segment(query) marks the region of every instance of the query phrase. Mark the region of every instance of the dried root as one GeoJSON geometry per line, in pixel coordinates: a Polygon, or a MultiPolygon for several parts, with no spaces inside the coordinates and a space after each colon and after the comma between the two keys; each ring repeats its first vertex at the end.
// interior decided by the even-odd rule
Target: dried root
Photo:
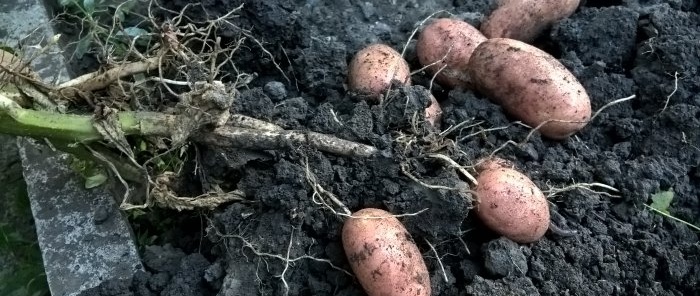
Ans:
{"type": "Polygon", "coordinates": [[[617,198],[621,196],[611,194],[605,191],[598,191],[593,188],[600,188],[617,193],[619,190],[611,186],[605,184],[599,183],[578,183],[574,184],[561,188],[555,188],[551,187],[547,190],[542,191],[547,195],[547,198],[551,198],[561,193],[578,189],[589,191],[596,194],[603,195],[614,198],[617,198]]]}
{"type": "Polygon", "coordinates": [[[306,179],[308,183],[311,187],[313,191],[312,199],[315,204],[320,205],[329,210],[334,214],[338,216],[350,217],[352,213],[345,204],[340,201],[340,199],[331,192],[326,190],[321,186],[316,177],[311,171],[309,164],[308,159],[304,159],[304,164],[306,179]],[[336,207],[341,210],[335,210],[336,207]]]}
{"type": "MultiPolygon", "coordinates": [[[[155,182],[155,187],[151,190],[151,195],[157,206],[174,209],[179,211],[186,210],[193,210],[197,208],[213,209],[225,203],[236,201],[247,201],[246,197],[243,192],[236,190],[229,192],[224,192],[220,189],[213,192],[206,193],[196,197],[178,197],[172,189],[172,183],[176,177],[175,173],[169,172],[157,176],[155,182]]],[[[126,205],[124,209],[138,208],[138,206],[126,205]]]]}
{"type": "Polygon", "coordinates": [[[268,130],[258,130],[226,126],[222,126],[209,133],[202,134],[196,137],[195,140],[209,145],[228,147],[236,147],[250,149],[273,150],[306,145],[325,152],[351,157],[369,157],[375,155],[378,151],[375,147],[353,142],[328,135],[307,131],[281,130],[274,131],[268,130]]]}
{"type": "Polygon", "coordinates": [[[285,276],[291,267],[297,262],[304,260],[308,260],[323,263],[328,265],[332,268],[341,272],[354,279],[354,276],[351,272],[339,267],[329,260],[306,254],[296,257],[291,257],[291,253],[294,240],[294,228],[291,232],[289,242],[284,254],[280,254],[261,251],[259,247],[254,244],[248,239],[241,235],[237,234],[222,234],[214,225],[210,220],[209,227],[217,236],[222,238],[227,241],[233,239],[239,240],[242,244],[242,249],[243,256],[247,256],[243,251],[243,248],[251,252],[261,260],[263,260],[267,266],[268,264],[268,259],[278,261],[284,264],[282,272],[275,277],[279,277],[284,287],[285,295],[287,295],[289,291],[289,286],[285,276]]]}

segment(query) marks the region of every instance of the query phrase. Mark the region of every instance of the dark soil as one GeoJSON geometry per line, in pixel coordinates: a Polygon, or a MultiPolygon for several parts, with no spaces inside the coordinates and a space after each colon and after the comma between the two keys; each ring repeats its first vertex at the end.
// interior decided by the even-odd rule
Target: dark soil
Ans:
{"type": "MultiPolygon", "coordinates": [[[[379,1],[247,0],[238,20],[240,27],[251,28],[279,63],[289,82],[252,42],[235,61],[241,70],[259,75],[240,96],[234,108],[236,112],[277,123],[285,128],[313,130],[376,146],[384,152],[372,159],[348,158],[318,152],[304,146],[282,151],[251,151],[202,147],[202,164],[209,177],[244,191],[251,201],[227,205],[207,214],[202,227],[182,224],[180,229],[192,229],[190,242],[175,240],[146,248],[143,258],[147,270],[130,281],[113,282],[91,291],[90,295],[359,295],[365,294],[352,275],[339,238],[343,220],[315,202],[305,174],[305,159],[319,183],[354,211],[367,207],[379,207],[397,214],[424,212],[401,219],[423,253],[430,272],[433,295],[697,295],[700,282],[700,248],[697,231],[646,209],[653,194],[671,189],[675,194],[669,213],[693,224],[700,225],[700,2],[693,0],[656,0],[586,1],[573,16],[543,34],[534,44],[558,57],[580,80],[589,92],[594,111],[614,100],[636,94],[637,98],[608,108],[576,136],[563,141],[552,141],[535,134],[526,144],[502,149],[497,155],[512,161],[543,189],[581,183],[603,182],[620,190],[618,198],[582,190],[568,191],[550,199],[555,223],[579,233],[567,238],[550,233],[534,244],[516,244],[484,228],[469,210],[470,204],[460,193],[423,188],[402,173],[400,163],[407,163],[413,173],[427,183],[451,186],[463,184],[454,170],[420,157],[420,153],[431,149],[428,139],[435,139],[433,131],[422,123],[415,127],[421,137],[411,149],[404,150],[395,140],[400,133],[416,133],[407,118],[428,105],[428,76],[422,73],[413,76],[414,86],[399,89],[385,105],[369,105],[344,89],[347,65],[353,54],[368,43],[382,42],[401,50],[418,23],[432,13],[443,9],[476,25],[493,8],[488,0],[379,1]],[[433,244],[445,267],[443,272],[427,242],[433,244]]],[[[432,88],[444,111],[442,129],[469,120],[483,124],[448,136],[458,144],[445,150],[462,164],[471,165],[508,141],[522,142],[530,130],[510,123],[516,121],[476,92],[432,88]],[[469,134],[504,125],[509,127],[460,140],[469,134]]],[[[239,5],[241,1],[204,0],[203,9],[214,17],[239,5]]],[[[420,68],[410,45],[406,56],[414,69],[420,68]]],[[[202,7],[189,10],[192,18],[204,18],[202,7]]],[[[177,10],[190,1],[175,1],[169,5],[177,10]]]]}

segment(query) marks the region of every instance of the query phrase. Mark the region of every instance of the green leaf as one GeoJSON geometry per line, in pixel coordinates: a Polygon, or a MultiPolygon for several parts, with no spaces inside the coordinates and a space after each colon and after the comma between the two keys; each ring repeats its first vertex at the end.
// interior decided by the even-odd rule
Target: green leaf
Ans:
{"type": "Polygon", "coordinates": [[[76,45],[75,54],[77,58],[82,58],[89,49],[90,46],[92,42],[92,38],[91,35],[88,35],[79,40],[78,44],[76,45]]]}
{"type": "Polygon", "coordinates": [[[3,43],[0,43],[0,50],[3,50],[9,53],[17,55],[16,54],[16,52],[14,48],[3,43]]]}
{"type": "Polygon", "coordinates": [[[122,3],[118,4],[111,4],[107,6],[115,10],[115,17],[119,20],[123,22],[126,16],[126,15],[130,13],[137,2],[132,0],[127,0],[122,3]]]}
{"type": "Polygon", "coordinates": [[[66,7],[64,6],[68,6],[75,3],[74,2],[73,0],[60,0],[59,3],[60,5],[66,7]]]}
{"type": "Polygon", "coordinates": [[[166,170],[167,166],[166,162],[161,158],[157,158],[159,159],[155,160],[156,167],[161,171],[162,171],[166,170]]]}
{"type": "Polygon", "coordinates": [[[128,212],[130,217],[133,219],[134,219],[147,214],[146,212],[140,209],[135,209],[128,212]]]}
{"type": "Polygon", "coordinates": [[[132,40],[136,39],[136,44],[142,46],[147,46],[151,41],[151,34],[147,31],[141,28],[135,27],[128,27],[118,33],[110,40],[114,43],[122,43],[126,45],[126,50],[131,44],[132,40]]]}
{"type": "Polygon", "coordinates": [[[125,13],[121,10],[116,10],[115,13],[115,18],[120,21],[124,21],[125,17],[125,13]]]}
{"type": "Polygon", "coordinates": [[[93,175],[86,178],[85,183],[85,188],[88,189],[94,188],[99,186],[103,184],[107,180],[107,176],[106,175],[102,173],[98,173],[98,174],[93,175]]]}
{"type": "Polygon", "coordinates": [[[135,37],[145,35],[149,34],[147,33],[149,32],[145,30],[137,27],[126,27],[128,28],[124,28],[124,32],[129,36],[131,37],[135,37]]]}
{"type": "Polygon", "coordinates": [[[132,12],[135,6],[138,2],[135,0],[127,0],[125,1],[124,1],[118,5],[110,5],[110,7],[117,8],[120,10],[124,11],[126,13],[132,12]]]}
{"type": "Polygon", "coordinates": [[[124,33],[128,36],[132,38],[129,39],[139,38],[137,40],[137,44],[144,46],[151,42],[151,36],[149,32],[148,31],[141,28],[135,27],[128,27],[124,29],[124,33]]]}
{"type": "Polygon", "coordinates": [[[95,4],[94,0],[83,0],[83,6],[87,13],[89,14],[93,14],[95,10],[95,4]]]}
{"type": "Polygon", "coordinates": [[[144,152],[142,151],[147,151],[148,147],[147,143],[144,141],[142,139],[139,143],[139,148],[138,146],[139,151],[144,152]]]}
{"type": "Polygon", "coordinates": [[[652,204],[649,206],[660,212],[668,214],[668,210],[672,201],[675,193],[671,190],[666,191],[662,191],[652,195],[652,204]]]}

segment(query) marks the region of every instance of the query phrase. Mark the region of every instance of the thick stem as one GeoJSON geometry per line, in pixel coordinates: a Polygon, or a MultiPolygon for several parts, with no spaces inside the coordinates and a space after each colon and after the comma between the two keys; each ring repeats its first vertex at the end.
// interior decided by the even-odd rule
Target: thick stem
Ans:
{"type": "Polygon", "coordinates": [[[15,109],[4,114],[0,114],[0,132],[6,134],[31,137],[36,138],[45,138],[62,140],[76,142],[94,141],[102,138],[92,126],[92,118],[88,116],[82,116],[24,109],[15,109]]]}
{"type": "MultiPolygon", "coordinates": [[[[73,142],[87,142],[104,139],[101,134],[93,127],[93,116],[66,114],[22,108],[5,96],[0,96],[0,133],[38,138],[45,138],[73,142]]],[[[177,122],[176,116],[152,112],[123,112],[118,114],[118,121],[121,128],[126,135],[136,134],[146,136],[170,136],[177,122]]]]}
{"type": "MultiPolygon", "coordinates": [[[[308,131],[280,130],[269,130],[277,127],[272,125],[263,125],[267,130],[263,130],[225,126],[220,127],[210,132],[194,135],[194,140],[208,144],[219,146],[272,150],[303,145],[307,145],[324,152],[353,157],[369,157],[379,152],[376,148],[368,145],[357,143],[332,136],[308,131]]],[[[45,138],[70,142],[87,142],[105,139],[94,126],[94,116],[65,114],[38,110],[25,109],[5,96],[0,95],[0,133],[38,138],[45,138]]],[[[117,114],[119,127],[125,135],[157,136],[172,137],[178,130],[183,121],[176,115],[170,115],[154,112],[121,112],[117,114]]]]}

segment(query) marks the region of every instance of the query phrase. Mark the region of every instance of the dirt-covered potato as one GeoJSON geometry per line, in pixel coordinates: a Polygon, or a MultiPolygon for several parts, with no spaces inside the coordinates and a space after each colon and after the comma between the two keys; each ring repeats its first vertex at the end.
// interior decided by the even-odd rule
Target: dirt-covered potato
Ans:
{"type": "Polygon", "coordinates": [[[410,76],[410,68],[407,62],[401,55],[401,54],[388,45],[382,44],[373,44],[364,48],[355,54],[348,67],[348,87],[352,91],[370,96],[378,101],[391,85],[392,81],[396,80],[405,85],[410,85],[411,81],[410,76]]]}
{"type": "Polygon", "coordinates": [[[477,45],[486,40],[486,38],[478,29],[463,21],[455,19],[446,18],[442,18],[434,21],[424,28],[419,35],[416,46],[416,53],[420,63],[424,66],[432,65],[426,68],[431,75],[438,73],[435,78],[438,83],[447,88],[454,88],[458,87],[467,88],[470,86],[470,80],[466,69],[470,57],[474,49],[477,45]]]}
{"type": "Polygon", "coordinates": [[[345,252],[354,273],[367,294],[371,296],[426,296],[431,295],[430,277],[425,263],[418,248],[410,235],[400,221],[384,210],[367,208],[356,212],[345,222],[342,232],[342,241],[345,252]]]}
{"type": "Polygon", "coordinates": [[[442,108],[441,108],[439,103],[434,96],[430,96],[431,101],[431,105],[427,108],[425,109],[425,113],[426,121],[432,126],[438,128],[440,127],[440,123],[442,118],[442,108]]]}
{"type": "Polygon", "coordinates": [[[498,7],[487,18],[480,27],[481,32],[488,38],[507,38],[514,39],[526,42],[532,42],[536,37],[553,24],[573,14],[579,5],[580,0],[501,0],[498,7]]]}
{"type": "Polygon", "coordinates": [[[486,226],[498,233],[516,242],[523,243],[529,243],[539,240],[549,228],[550,220],[550,214],[547,200],[539,188],[525,175],[512,168],[505,165],[497,160],[487,160],[487,164],[483,165],[477,178],[476,197],[477,204],[475,208],[478,216],[486,226]]]}
{"type": "Polygon", "coordinates": [[[504,38],[494,38],[481,43],[475,50],[470,60],[468,70],[476,89],[504,108],[504,110],[534,128],[545,123],[539,130],[542,135],[554,139],[564,139],[582,129],[589,121],[591,114],[590,100],[585,89],[573,74],[554,57],[535,47],[520,41],[504,38]]]}

